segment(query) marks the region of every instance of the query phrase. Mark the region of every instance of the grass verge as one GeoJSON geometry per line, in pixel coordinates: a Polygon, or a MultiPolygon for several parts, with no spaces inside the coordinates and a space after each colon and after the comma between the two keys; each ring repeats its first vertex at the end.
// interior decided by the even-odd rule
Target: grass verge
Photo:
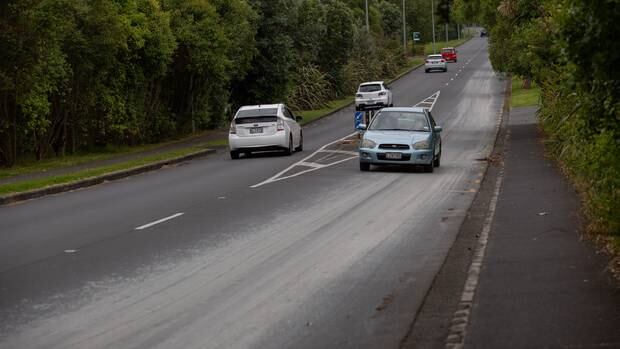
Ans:
{"type": "Polygon", "coordinates": [[[512,92],[511,107],[520,107],[535,106],[539,105],[540,99],[540,88],[532,82],[531,88],[527,89],[523,89],[523,80],[518,77],[512,77],[512,92]]]}
{"type": "Polygon", "coordinates": [[[318,110],[313,110],[301,111],[300,113],[303,118],[302,124],[307,124],[315,120],[323,117],[330,114],[335,111],[344,107],[345,107],[354,101],[354,96],[349,96],[342,99],[329,102],[326,107],[318,110]]]}
{"type": "MultiPolygon", "coordinates": [[[[191,136],[156,144],[151,144],[136,146],[108,146],[86,153],[71,154],[63,157],[50,158],[37,161],[34,159],[22,159],[15,166],[8,168],[0,168],[0,179],[26,174],[41,172],[45,172],[54,169],[75,166],[96,161],[105,160],[124,155],[129,155],[152,150],[165,146],[189,140],[204,135],[210,131],[204,131],[191,136]]],[[[215,141],[207,142],[204,146],[217,146],[221,141],[216,139],[215,141]]]]}
{"type": "Polygon", "coordinates": [[[0,185],[0,195],[5,195],[39,189],[58,184],[64,184],[98,176],[118,171],[131,169],[137,167],[183,156],[205,149],[205,146],[193,146],[163,153],[112,165],[89,169],[69,174],[14,183],[0,185]]]}

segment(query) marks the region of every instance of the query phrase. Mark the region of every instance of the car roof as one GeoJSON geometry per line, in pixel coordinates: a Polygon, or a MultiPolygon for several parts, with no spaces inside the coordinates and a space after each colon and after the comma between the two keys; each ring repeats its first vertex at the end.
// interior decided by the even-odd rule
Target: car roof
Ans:
{"type": "Polygon", "coordinates": [[[441,54],[431,54],[427,57],[438,57],[436,58],[442,57],[441,54]]]}
{"type": "Polygon", "coordinates": [[[404,112],[409,112],[424,113],[424,111],[428,109],[427,108],[419,107],[385,107],[387,108],[382,108],[381,111],[385,111],[404,112]]]}
{"type": "Polygon", "coordinates": [[[453,50],[455,48],[453,47],[445,47],[441,49],[444,50],[449,49],[453,50]]]}
{"type": "Polygon", "coordinates": [[[251,105],[243,106],[238,110],[246,110],[265,109],[271,109],[278,108],[283,104],[264,104],[262,105],[251,105]]]}
{"type": "Polygon", "coordinates": [[[360,86],[367,85],[382,84],[385,82],[383,81],[374,81],[370,82],[365,82],[360,84],[360,86]]]}

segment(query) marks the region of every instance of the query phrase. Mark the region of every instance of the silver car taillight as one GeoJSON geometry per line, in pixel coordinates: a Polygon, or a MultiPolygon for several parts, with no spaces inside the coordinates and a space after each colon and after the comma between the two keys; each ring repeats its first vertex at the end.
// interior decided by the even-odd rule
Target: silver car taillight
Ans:
{"type": "Polygon", "coordinates": [[[277,124],[277,131],[284,131],[284,124],[282,120],[280,119],[278,119],[277,124]]]}
{"type": "Polygon", "coordinates": [[[234,122],[235,121],[233,121],[230,126],[230,128],[229,133],[232,134],[236,134],[236,126],[234,122]]]}

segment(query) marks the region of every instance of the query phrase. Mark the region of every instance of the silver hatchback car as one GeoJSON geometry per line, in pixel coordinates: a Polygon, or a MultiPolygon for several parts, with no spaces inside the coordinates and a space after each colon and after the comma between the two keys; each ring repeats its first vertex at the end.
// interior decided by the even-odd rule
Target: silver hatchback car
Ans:
{"type": "Polygon", "coordinates": [[[272,104],[270,105],[263,105],[243,106],[237,112],[230,125],[229,138],[229,145],[230,155],[232,159],[238,159],[241,152],[248,155],[253,152],[264,151],[283,150],[288,156],[295,151],[303,151],[303,135],[301,127],[298,123],[302,117],[295,116],[285,104],[272,104]]]}
{"type": "Polygon", "coordinates": [[[366,82],[359,85],[355,100],[356,111],[372,109],[379,109],[385,107],[389,107],[393,106],[393,94],[383,81],[376,81],[372,82],[366,82]]]}
{"type": "Polygon", "coordinates": [[[426,108],[412,107],[396,107],[392,108],[385,108],[378,112],[367,127],[361,124],[359,128],[366,130],[363,136],[359,150],[359,166],[361,171],[369,171],[371,165],[422,165],[427,172],[433,172],[434,168],[440,166],[442,150],[441,126],[437,126],[430,111],[426,108]]]}
{"type": "Polygon", "coordinates": [[[425,61],[425,72],[428,73],[433,70],[439,70],[445,72],[447,72],[448,68],[448,64],[447,62],[441,54],[434,54],[428,56],[425,61]]]}

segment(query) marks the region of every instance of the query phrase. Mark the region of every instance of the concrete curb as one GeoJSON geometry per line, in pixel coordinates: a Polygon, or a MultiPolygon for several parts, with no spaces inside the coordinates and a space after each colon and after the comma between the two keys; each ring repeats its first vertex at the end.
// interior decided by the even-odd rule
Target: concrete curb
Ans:
{"type": "Polygon", "coordinates": [[[136,167],[124,170],[120,170],[95,177],[80,180],[72,182],[54,185],[43,188],[8,195],[0,196],[0,205],[4,205],[32,199],[82,188],[93,186],[108,181],[116,180],[143,173],[156,170],[168,165],[176,164],[215,153],[216,149],[206,149],[182,156],[136,167]]]}

